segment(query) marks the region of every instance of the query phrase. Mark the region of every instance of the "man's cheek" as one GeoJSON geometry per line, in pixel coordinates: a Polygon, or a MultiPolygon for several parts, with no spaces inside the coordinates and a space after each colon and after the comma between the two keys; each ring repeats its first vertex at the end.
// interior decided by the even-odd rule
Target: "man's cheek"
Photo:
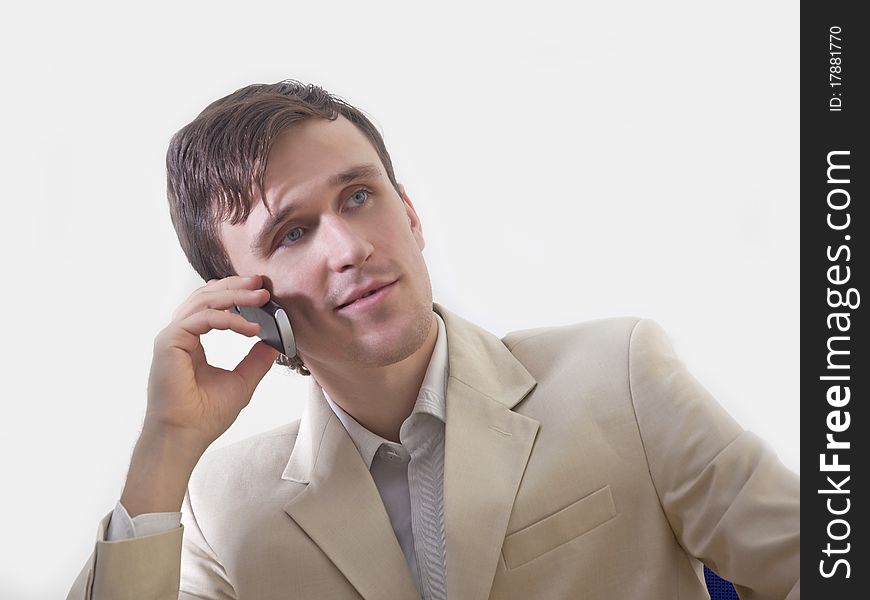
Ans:
{"type": "Polygon", "coordinates": [[[311,299],[300,295],[287,292],[283,293],[279,292],[273,296],[273,300],[278,304],[284,308],[288,315],[290,321],[295,330],[306,331],[316,327],[316,323],[322,323],[331,309],[322,302],[316,303],[311,299]]]}

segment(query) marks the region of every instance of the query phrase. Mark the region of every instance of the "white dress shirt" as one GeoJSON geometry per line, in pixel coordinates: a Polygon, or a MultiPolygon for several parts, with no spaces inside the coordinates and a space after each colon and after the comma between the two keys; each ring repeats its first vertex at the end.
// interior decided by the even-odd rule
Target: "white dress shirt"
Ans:
{"type": "MultiPolygon", "coordinates": [[[[400,428],[399,443],[386,440],[363,427],[331,399],[326,391],[319,388],[328,404],[344,426],[370,472],[381,497],[398,541],[418,589],[425,600],[447,599],[446,568],[446,548],[443,503],[444,444],[446,417],[446,391],[448,371],[446,329],[441,316],[434,312],[438,326],[437,340],[415,406],[400,428]]],[[[121,540],[170,530],[180,526],[181,512],[141,514],[131,518],[119,500],[114,510],[107,532],[107,541],[121,540]]]]}

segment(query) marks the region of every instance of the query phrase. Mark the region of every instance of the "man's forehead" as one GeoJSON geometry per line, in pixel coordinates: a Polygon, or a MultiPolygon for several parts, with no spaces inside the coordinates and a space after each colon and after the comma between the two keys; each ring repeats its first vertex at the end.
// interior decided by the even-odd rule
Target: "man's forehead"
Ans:
{"type": "Polygon", "coordinates": [[[287,196],[306,197],[320,190],[333,187],[364,175],[370,177],[385,176],[380,158],[368,138],[350,121],[340,115],[334,121],[318,118],[312,118],[288,129],[277,138],[269,154],[264,179],[265,200],[269,210],[274,211],[287,196]]]}
{"type": "Polygon", "coordinates": [[[333,121],[320,118],[311,118],[292,126],[280,134],[273,144],[268,157],[264,181],[265,198],[255,197],[248,218],[243,222],[234,225],[225,220],[218,224],[219,234],[227,249],[232,246],[251,252],[268,237],[270,222],[273,229],[292,214],[291,207],[305,205],[320,194],[336,192],[343,186],[359,181],[387,180],[387,176],[379,156],[370,141],[352,122],[340,115],[333,121]]]}

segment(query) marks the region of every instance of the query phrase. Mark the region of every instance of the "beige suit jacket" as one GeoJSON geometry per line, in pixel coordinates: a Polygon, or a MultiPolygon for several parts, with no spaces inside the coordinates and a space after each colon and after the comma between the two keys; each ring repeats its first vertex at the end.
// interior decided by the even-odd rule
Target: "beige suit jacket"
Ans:
{"type": "MultiPolygon", "coordinates": [[[[449,597],[454,600],[603,599],[706,599],[701,562],[735,584],[742,599],[799,599],[799,480],[758,437],[742,429],[682,365],[661,327],[649,319],[616,318],[508,333],[502,340],[434,303],[447,328],[448,370],[444,497],[449,597]]],[[[95,549],[70,591],[69,599],[336,599],[401,600],[419,597],[376,487],[351,439],[328,405],[311,393],[301,420],[205,454],[190,480],[182,511],[182,529],[121,541],[103,542],[110,513],[100,522],[95,549]]]]}

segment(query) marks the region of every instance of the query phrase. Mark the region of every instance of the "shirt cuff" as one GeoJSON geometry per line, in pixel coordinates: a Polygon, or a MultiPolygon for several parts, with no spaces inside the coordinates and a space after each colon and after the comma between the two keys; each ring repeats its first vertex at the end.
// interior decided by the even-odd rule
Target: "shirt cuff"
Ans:
{"type": "Polygon", "coordinates": [[[168,531],[180,527],[181,521],[181,512],[145,513],[132,518],[119,500],[115,507],[110,520],[106,535],[106,541],[118,541],[168,531]]]}

